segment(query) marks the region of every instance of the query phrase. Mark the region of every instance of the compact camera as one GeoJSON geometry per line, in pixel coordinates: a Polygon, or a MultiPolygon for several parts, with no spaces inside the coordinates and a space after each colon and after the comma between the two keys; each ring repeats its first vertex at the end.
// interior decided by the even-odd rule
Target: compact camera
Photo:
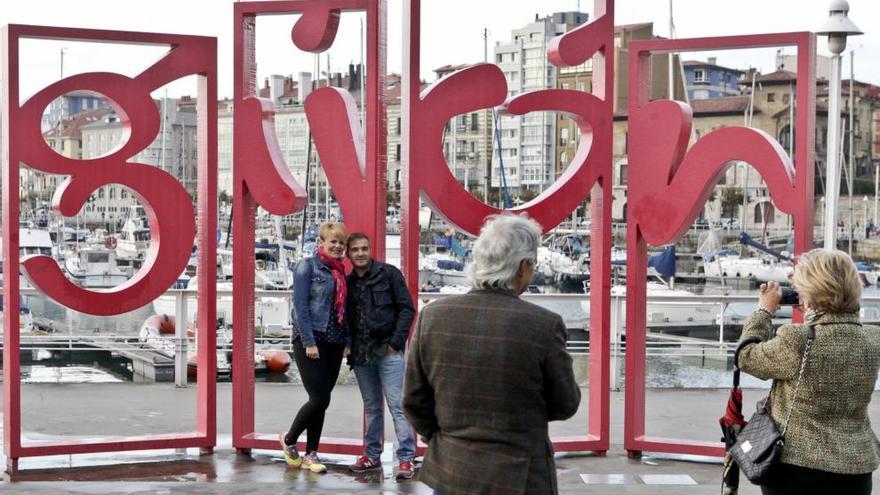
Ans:
{"type": "Polygon", "coordinates": [[[780,305],[792,305],[792,306],[800,304],[799,296],[798,292],[794,289],[789,287],[781,287],[781,298],[779,302],[780,305]]]}

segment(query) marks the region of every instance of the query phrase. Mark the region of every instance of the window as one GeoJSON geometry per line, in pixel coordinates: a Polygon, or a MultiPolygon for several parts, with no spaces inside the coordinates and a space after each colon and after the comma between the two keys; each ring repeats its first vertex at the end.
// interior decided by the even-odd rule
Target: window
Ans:
{"type": "Polygon", "coordinates": [[[707,79],[706,71],[703,69],[695,69],[693,75],[694,73],[694,82],[708,82],[708,77],[707,79]]]}
{"type": "Polygon", "coordinates": [[[88,253],[87,259],[89,263],[109,263],[109,253],[88,253]]]}
{"type": "Polygon", "coordinates": [[[568,144],[569,140],[569,128],[565,127],[561,129],[560,138],[560,145],[564,146],[568,144]]]}
{"type": "Polygon", "coordinates": [[[397,117],[396,122],[396,135],[400,135],[401,133],[401,117],[397,117]]]}
{"type": "Polygon", "coordinates": [[[395,160],[396,162],[400,162],[401,154],[401,144],[396,144],[395,151],[395,160]]]}
{"type": "Polygon", "coordinates": [[[470,130],[473,131],[478,131],[479,127],[478,122],[478,115],[477,113],[473,113],[472,115],[471,113],[471,123],[470,130]]]}
{"type": "Polygon", "coordinates": [[[783,104],[789,104],[790,100],[790,94],[788,93],[784,93],[782,99],[783,104]]]}
{"type": "Polygon", "coordinates": [[[787,150],[789,149],[791,142],[791,129],[790,125],[785,125],[781,130],[779,134],[778,141],[783,148],[787,150]]]}
{"type": "Polygon", "coordinates": [[[775,95],[776,97],[775,93],[768,93],[767,96],[767,102],[775,102],[776,100],[775,95]]]}
{"type": "Polygon", "coordinates": [[[580,91],[584,91],[585,89],[585,83],[583,82],[577,82],[576,86],[576,90],[580,91]]]}
{"type": "Polygon", "coordinates": [[[709,99],[710,97],[710,91],[705,89],[700,89],[698,90],[694,90],[693,93],[693,97],[691,97],[695,100],[705,99],[709,99]]]}
{"type": "Polygon", "coordinates": [[[627,185],[627,164],[621,164],[619,168],[619,185],[627,185]]]}

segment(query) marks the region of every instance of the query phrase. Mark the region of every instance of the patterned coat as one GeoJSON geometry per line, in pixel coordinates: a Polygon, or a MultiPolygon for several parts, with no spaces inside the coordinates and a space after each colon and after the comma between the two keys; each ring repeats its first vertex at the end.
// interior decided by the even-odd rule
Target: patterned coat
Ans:
{"type": "Polygon", "coordinates": [[[880,445],[872,429],[867,411],[880,367],[880,328],[873,326],[859,326],[858,314],[826,314],[816,319],[816,332],[797,398],[792,397],[806,344],[806,324],[788,324],[779,328],[775,337],[771,338],[771,318],[759,310],[746,321],[741,338],[758,335],[764,342],[746,347],[740,354],[739,363],[742,370],[761,379],[773,379],[770,400],[772,417],[781,427],[794,400],[794,407],[786,435],[782,459],[784,463],[830,472],[848,474],[861,474],[873,472],[880,462],[880,445]]]}
{"type": "Polygon", "coordinates": [[[557,490],[553,450],[548,435],[548,421],[566,419],[576,413],[580,400],[580,391],[574,377],[571,358],[565,348],[567,334],[563,321],[559,315],[520,299],[510,291],[475,290],[467,294],[446,298],[431,303],[421,312],[409,351],[403,405],[406,415],[420,435],[428,439],[428,447],[420,474],[421,481],[445,494],[556,494],[557,490]]]}

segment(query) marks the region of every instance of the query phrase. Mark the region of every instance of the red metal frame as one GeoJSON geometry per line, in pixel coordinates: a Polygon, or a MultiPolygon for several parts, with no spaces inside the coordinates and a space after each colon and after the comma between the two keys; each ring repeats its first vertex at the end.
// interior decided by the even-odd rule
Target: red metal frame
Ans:
{"type": "MultiPolygon", "coordinates": [[[[366,111],[366,139],[360,125],[356,106],[350,93],[334,88],[322,88],[312,92],[305,101],[305,110],[315,143],[329,181],[342,210],[348,231],[362,231],[371,238],[375,258],[384,259],[386,194],[385,49],[385,0],[280,0],[235,3],[234,142],[233,184],[234,190],[233,228],[235,235],[234,249],[233,380],[233,446],[242,453],[254,448],[278,450],[277,433],[265,434],[255,432],[254,409],[254,224],[257,204],[276,216],[298,212],[306,207],[306,191],[292,176],[281,155],[274,129],[274,111],[272,102],[257,97],[255,49],[256,17],[261,15],[302,14],[292,30],[292,42],[303,51],[322,52],[332,45],[341,13],[345,11],[366,11],[367,34],[366,111]]],[[[321,443],[322,453],[362,454],[363,439],[324,438],[321,443]]]]}
{"type": "Polygon", "coordinates": [[[548,231],[560,223],[590,194],[592,207],[590,357],[589,415],[587,435],[554,439],[557,450],[606,452],[609,445],[609,420],[610,306],[611,182],[614,31],[614,0],[595,0],[596,19],[555,39],[548,46],[549,61],[558,67],[575,66],[594,56],[593,93],[560,89],[533,91],[505,100],[508,92],[505,79],[499,68],[492,64],[476,64],[447,76],[422,91],[420,85],[421,0],[410,0],[405,3],[404,26],[404,70],[402,98],[402,148],[404,177],[402,181],[401,210],[403,269],[413,295],[417,293],[419,228],[418,211],[421,196],[449,221],[469,234],[477,234],[486,217],[501,211],[478,200],[462,187],[452,175],[442,153],[442,130],[450,119],[459,114],[494,107],[505,113],[517,115],[546,110],[560,112],[573,119],[579,126],[581,141],[571,165],[555,184],[532,201],[510,211],[527,213],[548,231]]]}
{"type": "Polygon", "coordinates": [[[216,229],[217,136],[216,87],[216,39],[207,37],[18,25],[4,27],[2,52],[6,61],[2,69],[3,222],[4,262],[8,268],[3,289],[6,317],[4,323],[4,446],[9,471],[16,471],[20,457],[133,450],[197,447],[209,453],[216,443],[216,380],[215,327],[216,286],[210,278],[199,285],[197,430],[192,432],[55,443],[45,442],[23,445],[21,439],[19,300],[19,262],[37,288],[56,301],[77,311],[104,316],[124,313],[145,305],[168,289],[186,264],[197,231],[188,193],[172,176],[154,166],[126,162],[154,140],[159,128],[159,114],[149,93],[172,81],[188,75],[198,75],[198,232],[208,234],[198,235],[198,269],[203,273],[213,273],[216,247],[213,234],[216,229]],[[152,237],[144,266],[129,282],[107,291],[88,291],[69,283],[52,259],[44,255],[18,259],[19,164],[48,173],[69,175],[53,196],[53,209],[67,216],[76,215],[94,189],[110,183],[122,184],[133,190],[148,214],[152,237]],[[45,88],[19,106],[19,42],[25,38],[58,39],[112,43],[132,43],[171,46],[169,53],[133,79],[114,73],[86,73],[65,78],[45,88]],[[52,100],[72,90],[92,90],[110,97],[128,133],[127,143],[107,156],[89,160],[73,160],[54,153],[43,139],[40,127],[42,112],[52,100]]]}
{"type": "Polygon", "coordinates": [[[722,443],[650,437],[645,432],[646,305],[647,243],[657,246],[677,241],[694,221],[731,160],[742,160],[756,168],[764,178],[776,207],[793,216],[795,231],[795,253],[812,249],[815,142],[815,34],[794,33],[668,40],[657,39],[631,42],[629,65],[629,167],[628,195],[630,207],[627,222],[627,328],[624,445],[631,457],[646,451],[715,456],[723,456],[722,443]],[[722,128],[704,136],[688,149],[691,127],[691,109],[682,103],[666,100],[650,101],[650,53],[772,47],[795,46],[798,54],[796,138],[795,166],[774,138],[761,131],[740,127],[722,128]]]}

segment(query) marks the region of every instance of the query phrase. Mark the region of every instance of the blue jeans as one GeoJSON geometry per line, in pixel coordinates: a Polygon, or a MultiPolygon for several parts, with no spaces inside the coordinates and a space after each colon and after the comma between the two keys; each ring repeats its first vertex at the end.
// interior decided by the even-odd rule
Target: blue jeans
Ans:
{"type": "Polygon", "coordinates": [[[401,404],[404,374],[404,355],[400,352],[384,355],[378,362],[362,365],[355,365],[354,370],[363,399],[366,417],[366,430],[364,436],[366,447],[365,455],[372,459],[380,459],[383,450],[384,416],[382,402],[383,392],[394,423],[395,432],[399,445],[397,455],[398,461],[412,461],[415,453],[415,443],[413,429],[405,417],[401,404]]]}

